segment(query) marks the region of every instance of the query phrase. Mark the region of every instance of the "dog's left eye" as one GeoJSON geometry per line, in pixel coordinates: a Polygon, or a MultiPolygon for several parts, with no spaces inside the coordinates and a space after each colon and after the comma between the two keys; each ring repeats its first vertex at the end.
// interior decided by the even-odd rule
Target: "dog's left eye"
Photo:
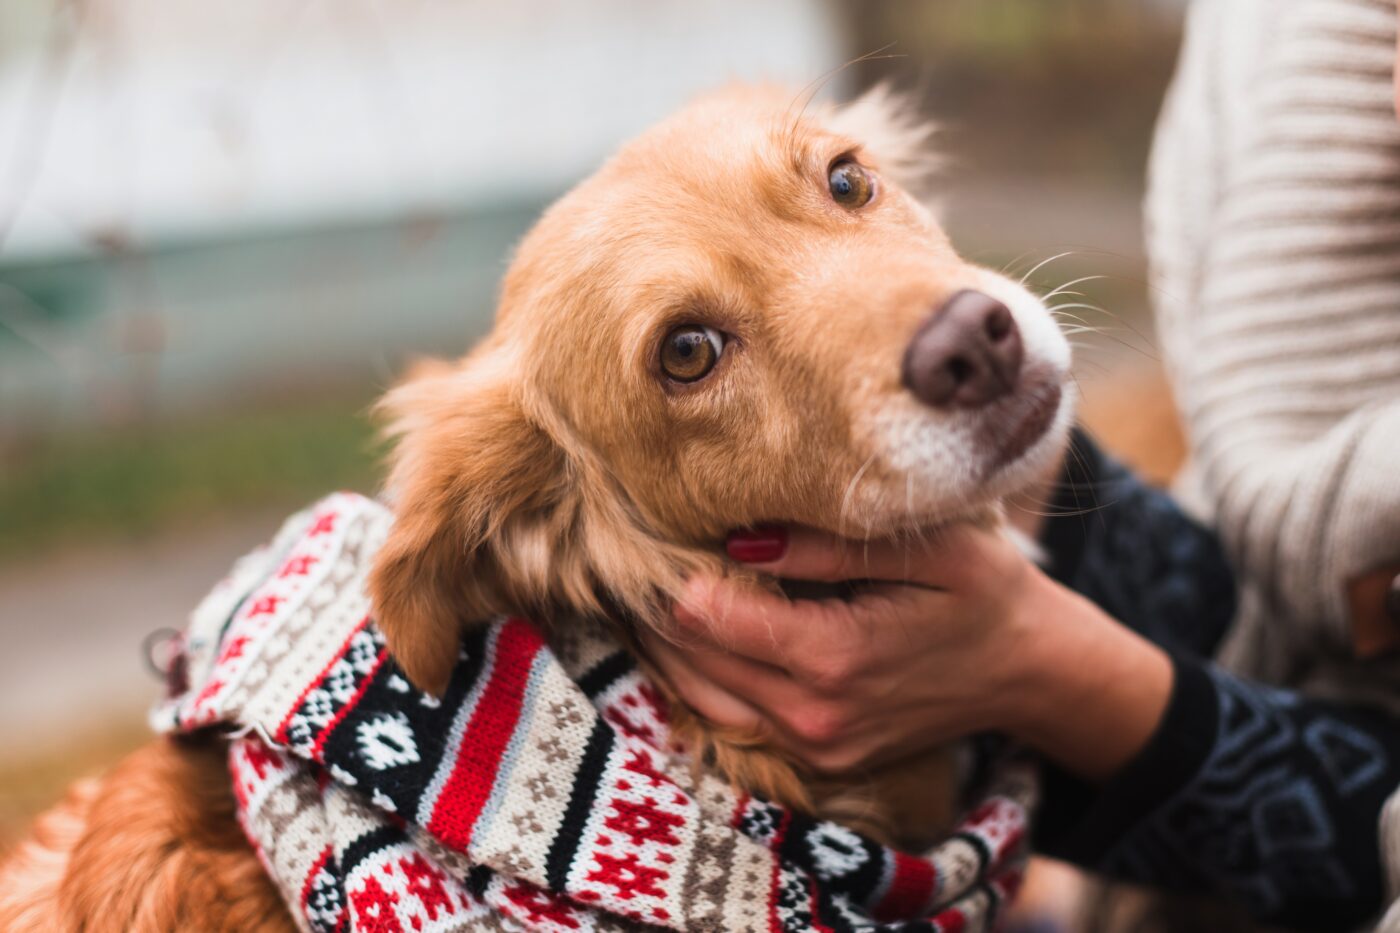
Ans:
{"type": "Polygon", "coordinates": [[[838,204],[849,209],[861,208],[870,201],[874,193],[874,183],[869,173],[855,161],[844,160],[833,165],[829,172],[828,181],[830,193],[838,204]]]}
{"type": "Polygon", "coordinates": [[[660,349],[660,364],[663,371],[669,378],[682,383],[694,382],[702,378],[712,370],[722,354],[725,344],[723,335],[712,328],[699,325],[682,325],[670,331],[663,340],[660,349]]]}

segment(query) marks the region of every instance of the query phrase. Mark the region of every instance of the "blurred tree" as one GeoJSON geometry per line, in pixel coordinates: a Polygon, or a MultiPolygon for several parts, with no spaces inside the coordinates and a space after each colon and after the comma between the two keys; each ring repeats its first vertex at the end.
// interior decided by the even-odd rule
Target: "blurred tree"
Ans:
{"type": "Polygon", "coordinates": [[[916,94],[930,113],[950,126],[952,154],[985,172],[1107,173],[1119,179],[1136,181],[1141,174],[1153,120],[1173,65],[1179,38],[1181,3],[1155,0],[969,0],[844,0],[841,7],[848,26],[853,56],[885,47],[895,57],[856,64],[857,85],[888,79],[916,94]]]}

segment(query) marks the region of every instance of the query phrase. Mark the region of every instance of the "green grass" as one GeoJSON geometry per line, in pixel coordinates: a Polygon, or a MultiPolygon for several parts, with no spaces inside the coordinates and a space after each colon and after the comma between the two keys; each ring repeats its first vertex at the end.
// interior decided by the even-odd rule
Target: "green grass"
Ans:
{"type": "Polygon", "coordinates": [[[376,490],[380,455],[361,399],[351,402],[278,409],[269,408],[186,423],[45,440],[0,461],[0,560],[9,560],[81,541],[121,539],[259,508],[294,507],[335,489],[376,490]]]}

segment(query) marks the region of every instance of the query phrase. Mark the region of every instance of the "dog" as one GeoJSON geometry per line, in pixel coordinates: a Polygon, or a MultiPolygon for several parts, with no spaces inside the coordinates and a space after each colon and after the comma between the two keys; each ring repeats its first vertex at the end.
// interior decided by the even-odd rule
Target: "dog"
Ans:
{"type": "MultiPolygon", "coordinates": [[[[447,685],[465,621],[521,612],[542,624],[584,616],[609,620],[628,645],[643,627],[670,636],[669,607],[693,574],[741,573],[721,558],[726,532],[769,522],[806,525],[854,538],[917,535],[952,521],[999,522],[1001,503],[1053,469],[1072,422],[1068,345],[1044,305],[1018,282],[960,259],[919,193],[929,180],[928,128],[881,88],[843,106],[816,104],[778,88],[736,86],[702,98],[634,140],[548,210],[519,246],[504,280],[494,330],[461,361],[422,363],[380,406],[395,442],[386,493],[397,518],[370,577],[374,615],[399,666],[415,685],[432,693],[447,685]]],[[[237,845],[229,800],[205,800],[218,755],[169,743],[144,751],[46,817],[0,876],[0,927],[43,916],[59,926],[168,928],[191,916],[206,930],[277,924],[252,852],[237,845]],[[141,800],[122,799],[122,785],[141,785],[141,800]]],[[[945,830],[956,805],[958,775],[948,749],[854,776],[813,775],[760,735],[727,734],[674,702],[672,725],[698,762],[743,788],[799,809],[846,820],[881,839],[912,847],[945,830]]]]}

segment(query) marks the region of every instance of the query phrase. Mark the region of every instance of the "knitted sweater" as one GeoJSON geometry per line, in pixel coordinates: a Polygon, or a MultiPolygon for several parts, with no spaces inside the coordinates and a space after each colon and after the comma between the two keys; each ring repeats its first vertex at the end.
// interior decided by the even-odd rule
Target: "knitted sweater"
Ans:
{"type": "MultiPolygon", "coordinates": [[[[1327,696],[1368,699],[1400,708],[1400,665],[1352,661],[1343,580],[1400,557],[1400,129],[1393,107],[1397,9],[1394,0],[1204,0],[1193,7],[1177,75],[1163,111],[1152,158],[1148,234],[1162,344],[1190,436],[1192,457],[1181,492],[1217,526],[1244,580],[1243,607],[1222,658],[1239,671],[1327,696]]],[[[1394,896],[1400,892],[1400,825],[1389,825],[1383,834],[1394,896]]],[[[1400,913],[1393,912],[1384,927],[1400,929],[1400,913]]]]}
{"type": "Polygon", "coordinates": [[[422,694],[403,679],[369,614],[364,578],[393,518],[384,506],[363,497],[338,493],[290,519],[270,545],[243,558],[196,610],[185,633],[170,697],[153,712],[156,728],[173,733],[217,728],[232,735],[229,762],[240,823],[302,930],[441,933],[481,929],[570,931],[642,928],[777,933],[815,930],[975,931],[989,929],[1018,882],[1026,853],[1025,817],[1035,792],[1028,765],[1008,750],[978,754],[970,784],[981,791],[952,837],[920,856],[892,851],[845,829],[737,792],[718,778],[697,772],[669,737],[664,699],[602,626],[579,620],[557,620],[550,640],[522,618],[484,621],[465,636],[451,682],[441,698],[422,694]]]}
{"type": "Polygon", "coordinates": [[[1400,126],[1392,104],[1397,12],[1394,0],[1211,0],[1194,6],[1177,77],[1163,111],[1152,161],[1148,229],[1161,340],[1191,439],[1192,461],[1183,482],[1183,495],[1210,514],[1253,593],[1226,657],[1268,679],[1301,681],[1314,658],[1323,666],[1346,663],[1351,649],[1343,581],[1400,556],[1400,126]]]}

